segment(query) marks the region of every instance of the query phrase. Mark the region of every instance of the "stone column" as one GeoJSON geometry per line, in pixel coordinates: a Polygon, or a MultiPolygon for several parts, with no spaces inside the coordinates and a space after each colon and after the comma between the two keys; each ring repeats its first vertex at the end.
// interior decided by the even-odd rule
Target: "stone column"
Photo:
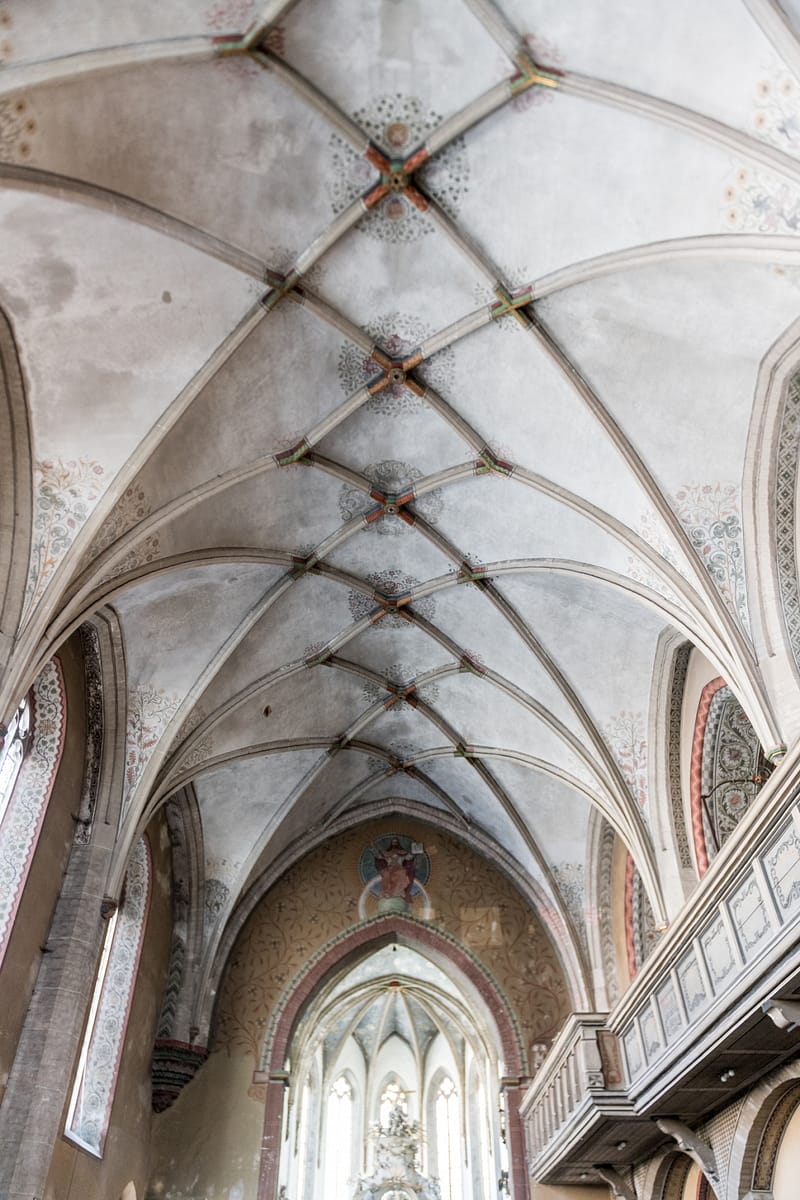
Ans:
{"type": "Polygon", "coordinates": [[[284,1099],[284,1094],[288,1081],[283,1073],[270,1074],[265,1080],[263,1074],[257,1072],[256,1081],[266,1083],[266,1094],[259,1174],[258,1200],[277,1200],[278,1191],[284,1099]]]}
{"type": "Polygon", "coordinates": [[[524,1133],[519,1110],[525,1088],[521,1086],[505,1086],[504,1091],[506,1110],[506,1131],[509,1165],[509,1172],[512,1200],[528,1200],[529,1195],[524,1133]]]}

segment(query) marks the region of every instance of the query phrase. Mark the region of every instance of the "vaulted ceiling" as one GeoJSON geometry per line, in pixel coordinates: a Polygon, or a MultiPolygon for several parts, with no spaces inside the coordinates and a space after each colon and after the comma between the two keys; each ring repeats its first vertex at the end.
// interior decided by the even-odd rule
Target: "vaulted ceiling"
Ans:
{"type": "Polygon", "coordinates": [[[518,861],[554,928],[582,955],[580,926],[590,811],[602,812],[631,849],[658,917],[665,915],[655,835],[660,782],[653,755],[654,668],[668,639],[690,639],[733,687],[767,750],[797,735],[795,677],[762,667],[768,654],[746,526],[752,501],[752,410],[765,358],[800,308],[800,56],[788,22],[768,0],[597,3],[593,0],[300,0],[138,0],[5,2],[0,5],[0,296],[23,366],[34,468],[26,592],[2,633],[10,702],[63,637],[91,612],[110,605],[120,620],[127,669],[128,739],[119,864],[156,804],[192,782],[202,818],[207,877],[220,883],[211,946],[242,892],[286,847],[385,800],[476,833],[518,861]]]}

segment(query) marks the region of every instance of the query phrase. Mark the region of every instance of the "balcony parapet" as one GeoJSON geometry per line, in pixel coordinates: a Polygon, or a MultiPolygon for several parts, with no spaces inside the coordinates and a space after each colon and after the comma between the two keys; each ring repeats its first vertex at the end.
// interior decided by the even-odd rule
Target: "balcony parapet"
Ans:
{"type": "Polygon", "coordinates": [[[607,1119],[620,1118],[631,1114],[615,1035],[606,1028],[606,1014],[584,1013],[571,1015],[565,1023],[523,1099],[520,1110],[526,1133],[526,1148],[530,1172],[538,1178],[546,1178],[552,1165],[573,1147],[585,1141],[596,1125],[607,1119]]]}
{"type": "Polygon", "coordinates": [[[713,863],[694,893],[662,937],[630,988],[610,1014],[573,1014],[564,1025],[531,1084],[521,1105],[530,1173],[542,1182],[573,1181],[567,1166],[625,1165],[664,1141],[656,1119],[678,1117],[689,1125],[730,1101],[735,1094],[797,1050],[797,1043],[767,1017],[764,1010],[775,997],[790,1001],[783,1015],[800,1007],[800,867],[800,747],[795,747],[789,762],[773,776],[713,863]]]}
{"type": "MultiPolygon", "coordinates": [[[[676,1085],[768,1000],[795,988],[800,962],[800,797],[776,786],[756,804],[715,859],[700,885],[662,938],[630,988],[608,1018],[608,1028],[619,1036],[632,1101],[639,1111],[649,1110],[663,1099],[676,1085]]],[[[793,771],[792,792],[797,793],[797,778],[793,771]]]]}

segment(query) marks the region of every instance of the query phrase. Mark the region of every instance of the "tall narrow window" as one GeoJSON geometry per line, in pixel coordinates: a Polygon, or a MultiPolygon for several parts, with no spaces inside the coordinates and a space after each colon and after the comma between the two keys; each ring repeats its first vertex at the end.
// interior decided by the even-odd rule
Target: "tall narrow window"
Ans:
{"type": "Polygon", "coordinates": [[[3,959],[37,844],[61,758],[66,728],[66,699],[59,659],[54,658],[46,665],[33,685],[30,704],[21,704],[10,722],[0,757],[0,931],[0,965],[3,959]]]}
{"type": "Polygon", "coordinates": [[[461,1175],[459,1145],[459,1130],[460,1126],[458,1097],[453,1080],[446,1076],[439,1085],[435,1100],[435,1128],[437,1155],[437,1167],[441,1190],[442,1200],[461,1200],[461,1175]]]}
{"type": "Polygon", "coordinates": [[[297,1141],[299,1152],[295,1189],[298,1200],[304,1200],[309,1173],[309,1153],[313,1142],[311,1130],[309,1126],[311,1093],[311,1081],[309,1075],[303,1087],[298,1126],[298,1134],[297,1141]]]}
{"type": "Polygon", "coordinates": [[[484,1085],[477,1064],[473,1064],[468,1089],[466,1095],[469,1132],[469,1149],[473,1195],[472,1200],[489,1200],[493,1193],[491,1165],[492,1151],[490,1140],[490,1123],[484,1099],[484,1085]]]}
{"type": "Polygon", "coordinates": [[[0,749],[0,822],[1,822],[13,790],[15,782],[21,766],[29,730],[30,711],[27,698],[22,701],[4,733],[2,749],[0,749]]]}
{"type": "Polygon", "coordinates": [[[74,1141],[99,1156],[102,1152],[116,1085],[119,1063],[127,1027],[149,903],[151,870],[149,848],[146,838],[141,838],[133,852],[126,877],[123,902],[110,922],[106,934],[67,1118],[66,1134],[74,1141]]]}
{"type": "Polygon", "coordinates": [[[390,1116],[395,1107],[399,1106],[404,1114],[408,1116],[408,1104],[406,1091],[398,1080],[392,1080],[386,1086],[380,1097],[379,1119],[382,1126],[388,1126],[390,1116]]]}
{"type": "Polygon", "coordinates": [[[348,1184],[353,1175],[354,1118],[354,1099],[353,1088],[346,1075],[342,1074],[335,1081],[329,1094],[326,1118],[326,1158],[327,1168],[325,1178],[326,1197],[329,1189],[330,1200],[350,1200],[352,1188],[348,1184]]]}

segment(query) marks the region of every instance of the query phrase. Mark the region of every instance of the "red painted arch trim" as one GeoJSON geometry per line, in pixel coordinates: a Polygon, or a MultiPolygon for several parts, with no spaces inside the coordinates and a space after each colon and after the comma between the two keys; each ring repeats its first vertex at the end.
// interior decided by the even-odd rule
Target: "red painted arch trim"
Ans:
{"type": "Polygon", "coordinates": [[[725,680],[720,676],[706,684],[701,693],[695,720],[690,763],[690,806],[693,841],[699,877],[703,877],[709,865],[703,822],[703,804],[701,799],[703,750],[708,717],[713,697],[725,684],[725,680]]]}
{"type": "Polygon", "coordinates": [[[638,970],[636,959],[634,925],[633,902],[633,894],[635,866],[632,856],[628,853],[626,860],[624,900],[625,931],[627,964],[630,982],[633,982],[638,970]]]}
{"type": "Polygon", "coordinates": [[[375,918],[357,927],[328,946],[295,982],[282,1004],[263,1060],[268,1072],[281,1071],[284,1066],[291,1037],[304,1006],[331,971],[338,965],[362,949],[389,940],[394,936],[407,944],[424,946],[449,959],[465,976],[481,997],[495,1020],[500,1038],[507,1074],[514,1076],[525,1073],[525,1059],[521,1038],[507,1000],[484,967],[454,940],[423,922],[399,915],[393,914],[375,918]]]}
{"type": "MultiPolygon", "coordinates": [[[[268,1073],[257,1200],[275,1200],[278,1191],[284,1082],[282,1076],[292,1035],[306,1003],[334,968],[362,950],[385,942],[395,936],[406,944],[425,946],[444,956],[464,974],[486,1004],[495,1021],[501,1042],[506,1072],[511,1077],[523,1075],[524,1053],[508,1003],[485,969],[453,939],[417,920],[395,914],[376,918],[357,927],[333,942],[305,971],[285,998],[276,1021],[265,1060],[268,1073]]],[[[523,1086],[506,1087],[507,1125],[513,1200],[524,1200],[528,1193],[523,1133],[519,1110],[523,1086]]]]}

